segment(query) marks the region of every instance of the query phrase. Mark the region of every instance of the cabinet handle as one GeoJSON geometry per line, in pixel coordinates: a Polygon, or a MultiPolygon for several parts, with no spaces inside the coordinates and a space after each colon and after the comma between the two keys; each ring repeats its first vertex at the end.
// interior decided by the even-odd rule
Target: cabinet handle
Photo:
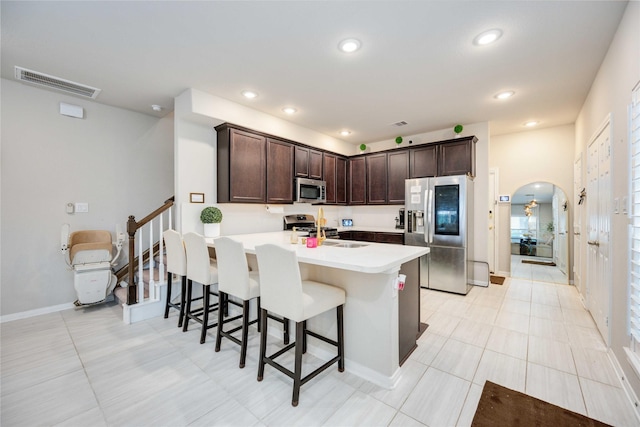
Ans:
{"type": "Polygon", "coordinates": [[[588,245],[592,245],[597,247],[599,246],[599,242],[597,241],[588,241],[588,243],[587,241],[588,245]]]}

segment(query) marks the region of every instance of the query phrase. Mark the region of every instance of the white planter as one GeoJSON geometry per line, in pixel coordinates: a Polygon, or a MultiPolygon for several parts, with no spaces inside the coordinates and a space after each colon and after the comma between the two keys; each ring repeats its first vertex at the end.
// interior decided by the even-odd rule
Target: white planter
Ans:
{"type": "Polygon", "coordinates": [[[220,236],[220,223],[211,223],[209,224],[205,223],[204,225],[203,223],[204,229],[204,236],[210,238],[214,238],[220,236]]]}

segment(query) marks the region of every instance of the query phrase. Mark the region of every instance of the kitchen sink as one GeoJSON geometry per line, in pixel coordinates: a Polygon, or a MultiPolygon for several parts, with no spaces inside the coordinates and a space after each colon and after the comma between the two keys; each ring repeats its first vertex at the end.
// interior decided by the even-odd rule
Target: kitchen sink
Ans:
{"type": "Polygon", "coordinates": [[[321,245],[325,246],[329,246],[341,248],[356,248],[368,246],[369,245],[355,242],[344,242],[326,241],[321,245]]]}

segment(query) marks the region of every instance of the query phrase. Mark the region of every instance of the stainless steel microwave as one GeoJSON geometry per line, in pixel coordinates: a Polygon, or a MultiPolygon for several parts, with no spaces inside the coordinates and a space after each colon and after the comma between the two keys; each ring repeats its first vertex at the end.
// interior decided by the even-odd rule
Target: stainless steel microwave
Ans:
{"type": "Polygon", "coordinates": [[[303,203],[326,203],[326,181],[303,178],[296,178],[296,201],[303,203]]]}

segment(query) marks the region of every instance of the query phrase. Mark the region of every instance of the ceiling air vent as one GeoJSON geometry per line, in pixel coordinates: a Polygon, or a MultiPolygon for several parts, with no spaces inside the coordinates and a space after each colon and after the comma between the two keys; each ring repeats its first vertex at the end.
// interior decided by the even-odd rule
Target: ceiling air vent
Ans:
{"type": "Polygon", "coordinates": [[[394,125],[392,126],[396,126],[399,127],[404,126],[408,124],[406,121],[400,121],[392,124],[394,125]]]}
{"type": "Polygon", "coordinates": [[[98,96],[102,89],[95,88],[56,77],[42,73],[16,66],[15,69],[15,76],[17,80],[35,85],[41,87],[53,89],[74,95],[94,99],[98,96]]]}

